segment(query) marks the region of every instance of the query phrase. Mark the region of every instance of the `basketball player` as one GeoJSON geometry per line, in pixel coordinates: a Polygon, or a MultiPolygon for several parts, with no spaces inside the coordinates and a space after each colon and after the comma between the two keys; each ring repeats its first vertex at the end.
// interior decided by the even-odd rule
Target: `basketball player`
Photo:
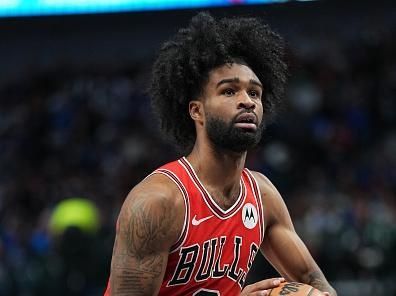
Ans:
{"type": "Polygon", "coordinates": [[[245,166],[247,151],[259,142],[266,122],[273,114],[281,98],[287,74],[287,68],[283,60],[283,47],[281,38],[258,20],[251,18],[239,18],[216,20],[206,13],[201,13],[192,19],[189,27],[180,30],[175,37],[164,44],[154,67],[151,89],[153,105],[165,133],[174,139],[187,156],[162,166],[147,177],[130,192],[123,205],[118,220],[111,267],[111,274],[106,295],[226,295],[268,295],[270,289],[278,285],[284,278],[267,279],[245,287],[246,277],[257,253],[261,252],[283,277],[289,280],[307,283],[333,296],[337,294],[330,285],[295,231],[284,201],[272,183],[261,173],[248,170],[245,166]]]}

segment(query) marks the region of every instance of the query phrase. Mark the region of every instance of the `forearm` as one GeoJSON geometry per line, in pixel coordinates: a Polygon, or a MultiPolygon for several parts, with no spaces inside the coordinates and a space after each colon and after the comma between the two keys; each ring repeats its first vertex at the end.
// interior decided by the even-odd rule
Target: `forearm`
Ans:
{"type": "Polygon", "coordinates": [[[125,262],[131,261],[130,258],[122,258],[125,256],[119,255],[113,255],[111,270],[111,276],[110,280],[111,294],[113,296],[133,296],[137,295],[142,296],[151,296],[157,294],[162,281],[163,274],[163,270],[166,264],[166,260],[160,255],[152,256],[149,258],[145,258],[141,260],[136,260],[136,258],[131,266],[126,266],[125,262]]]}
{"type": "Polygon", "coordinates": [[[322,291],[330,293],[331,296],[337,296],[336,292],[331,286],[326,279],[304,243],[295,231],[291,218],[285,203],[279,193],[269,180],[258,173],[258,178],[261,182],[262,189],[262,196],[265,196],[264,204],[267,205],[264,215],[267,219],[265,238],[260,248],[262,252],[269,262],[289,281],[295,281],[309,284],[322,291]]]}
{"type": "Polygon", "coordinates": [[[271,232],[267,236],[267,241],[262,245],[262,250],[268,260],[280,273],[285,278],[290,281],[295,281],[309,284],[318,289],[324,292],[329,292],[331,296],[335,296],[338,295],[328,282],[320,269],[313,259],[305,245],[294,231],[282,229],[280,226],[271,228],[271,232]]]}
{"type": "Polygon", "coordinates": [[[337,296],[337,293],[335,289],[329,284],[324,275],[319,268],[315,270],[311,271],[304,275],[304,277],[303,282],[307,283],[321,291],[325,292],[329,292],[331,296],[337,296]]]}

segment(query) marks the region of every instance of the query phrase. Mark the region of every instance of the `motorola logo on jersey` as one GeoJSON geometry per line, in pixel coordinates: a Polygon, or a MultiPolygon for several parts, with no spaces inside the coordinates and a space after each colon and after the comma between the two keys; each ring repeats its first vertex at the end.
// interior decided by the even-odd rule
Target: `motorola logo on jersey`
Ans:
{"type": "Polygon", "coordinates": [[[246,203],[243,208],[242,211],[242,221],[245,227],[249,229],[253,229],[257,224],[258,220],[257,210],[255,206],[250,203],[246,203]]]}

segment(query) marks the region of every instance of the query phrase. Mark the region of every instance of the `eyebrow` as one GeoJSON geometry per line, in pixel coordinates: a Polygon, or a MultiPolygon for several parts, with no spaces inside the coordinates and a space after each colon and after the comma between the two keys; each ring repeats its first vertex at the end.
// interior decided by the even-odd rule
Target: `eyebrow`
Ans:
{"type": "MultiPolygon", "coordinates": [[[[238,77],[234,77],[234,78],[223,79],[217,83],[216,87],[217,89],[220,85],[228,83],[240,83],[240,79],[238,77]]],[[[250,85],[251,84],[259,86],[262,90],[263,89],[263,85],[259,82],[257,80],[251,79],[249,81],[250,85]]]]}

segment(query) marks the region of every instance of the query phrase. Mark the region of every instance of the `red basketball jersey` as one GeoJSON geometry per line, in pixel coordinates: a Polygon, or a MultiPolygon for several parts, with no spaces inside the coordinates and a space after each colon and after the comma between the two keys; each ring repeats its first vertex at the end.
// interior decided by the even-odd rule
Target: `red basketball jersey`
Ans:
{"type": "MultiPolygon", "coordinates": [[[[244,169],[240,181],[240,192],[236,201],[227,211],[219,207],[202,184],[190,163],[184,157],[176,161],[166,164],[151,174],[162,174],[170,178],[178,187],[184,199],[185,207],[184,225],[179,238],[170,251],[166,270],[159,294],[163,296],[185,296],[189,295],[198,296],[209,296],[213,295],[232,296],[239,295],[244,284],[248,272],[263,240],[264,228],[263,208],[260,194],[256,180],[248,169],[244,169]]],[[[109,293],[109,286],[105,294],[109,293]]]]}

